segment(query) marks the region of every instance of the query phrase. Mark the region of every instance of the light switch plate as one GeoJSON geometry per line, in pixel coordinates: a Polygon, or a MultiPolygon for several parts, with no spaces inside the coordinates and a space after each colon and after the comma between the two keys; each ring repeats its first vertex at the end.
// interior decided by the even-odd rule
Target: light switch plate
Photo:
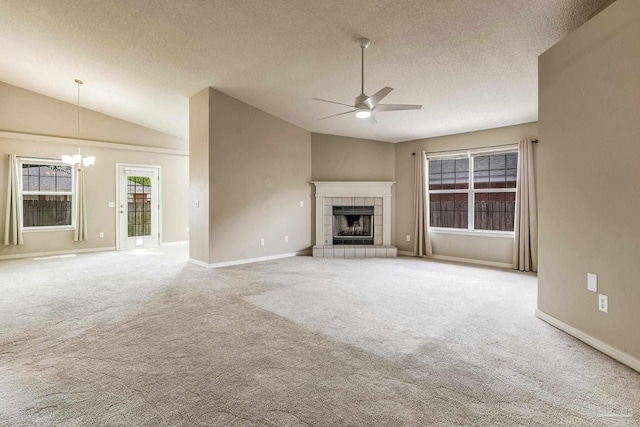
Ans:
{"type": "Polygon", "coordinates": [[[592,273],[588,273],[587,276],[587,288],[588,290],[593,292],[597,292],[597,275],[592,273]]]}

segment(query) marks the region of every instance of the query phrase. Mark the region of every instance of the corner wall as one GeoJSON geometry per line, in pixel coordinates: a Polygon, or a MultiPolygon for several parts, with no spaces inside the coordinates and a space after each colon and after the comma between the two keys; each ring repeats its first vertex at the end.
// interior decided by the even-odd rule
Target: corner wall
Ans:
{"type": "MultiPolygon", "coordinates": [[[[524,139],[537,139],[538,129],[537,122],[466,133],[403,142],[395,145],[396,197],[396,245],[400,251],[413,253],[414,223],[414,157],[412,153],[422,150],[429,152],[437,152],[515,144],[524,139]],[[406,241],[406,235],[410,235],[411,241],[406,241]]],[[[441,233],[431,233],[434,255],[469,260],[501,264],[512,264],[513,238],[441,233]]]]}
{"type": "Polygon", "coordinates": [[[618,0],[539,57],[539,124],[540,131],[539,164],[539,237],[538,310],[640,361],[640,223],[638,216],[640,204],[640,3],[636,0],[618,0]],[[587,272],[598,274],[598,293],[608,295],[609,313],[598,311],[598,294],[587,290],[587,272]]]}
{"type": "Polygon", "coordinates": [[[210,169],[209,165],[210,141],[210,89],[207,88],[190,97],[189,106],[189,223],[190,230],[189,243],[190,259],[209,264],[209,241],[210,205],[209,201],[210,195],[210,169]]]}
{"type": "MultiPolygon", "coordinates": [[[[208,231],[203,227],[191,230],[191,234],[204,235],[208,240],[208,260],[198,259],[207,265],[276,256],[309,250],[311,243],[311,133],[211,88],[208,88],[191,98],[191,107],[204,108],[204,103],[194,103],[196,97],[208,97],[208,114],[191,109],[190,116],[207,117],[208,138],[202,133],[202,138],[190,140],[191,150],[195,154],[194,144],[208,144],[208,156],[203,161],[208,162],[208,207],[200,207],[208,210],[208,231]]],[[[205,156],[205,147],[199,147],[201,154],[205,156]]]]}
{"type": "Polygon", "coordinates": [[[393,181],[395,177],[395,153],[394,144],[388,142],[368,140],[334,135],[311,133],[312,159],[312,180],[317,181],[393,181]]]}
{"type": "MultiPolygon", "coordinates": [[[[311,133],[312,159],[312,181],[395,181],[395,149],[394,144],[382,141],[368,140],[334,135],[311,133]]],[[[392,188],[392,207],[391,244],[395,245],[395,184],[392,188]]],[[[312,197],[312,217],[311,221],[312,227],[311,233],[313,245],[315,243],[315,232],[313,224],[315,224],[315,197],[312,197]]],[[[312,192],[315,194],[315,187],[312,192]]]]}

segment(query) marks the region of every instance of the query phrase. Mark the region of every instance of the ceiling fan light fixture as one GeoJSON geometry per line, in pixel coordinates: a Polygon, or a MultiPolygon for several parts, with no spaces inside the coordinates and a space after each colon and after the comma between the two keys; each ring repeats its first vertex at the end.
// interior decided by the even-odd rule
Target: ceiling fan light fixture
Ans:
{"type": "Polygon", "coordinates": [[[361,109],[356,112],[356,117],[359,118],[369,118],[371,115],[371,110],[361,109]]]}
{"type": "Polygon", "coordinates": [[[360,93],[355,99],[354,104],[347,104],[340,102],[317,98],[313,98],[313,100],[350,107],[354,109],[321,118],[318,120],[322,120],[345,115],[350,115],[355,112],[356,117],[360,119],[367,119],[372,124],[377,123],[372,111],[380,112],[410,110],[417,110],[422,108],[422,105],[395,104],[378,104],[388,95],[394,90],[390,87],[385,87],[370,96],[366,95],[364,91],[364,50],[370,46],[370,41],[365,38],[357,38],[357,44],[361,49],[361,78],[360,93]]]}

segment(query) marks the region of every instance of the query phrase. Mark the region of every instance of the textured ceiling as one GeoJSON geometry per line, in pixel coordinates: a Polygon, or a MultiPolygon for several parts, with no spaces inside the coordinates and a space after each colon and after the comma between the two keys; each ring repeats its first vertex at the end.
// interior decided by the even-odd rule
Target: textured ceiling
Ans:
{"type": "Polygon", "coordinates": [[[412,139],[515,124],[537,120],[537,56],[587,20],[604,0],[230,0],[224,1],[176,0],[0,0],[0,80],[75,104],[75,78],[83,79],[82,104],[88,108],[187,139],[188,138],[188,98],[208,85],[310,131],[397,142],[412,139]],[[366,52],[365,92],[371,94],[386,85],[396,89],[383,102],[423,104],[422,111],[378,113],[378,124],[372,125],[348,115],[319,122],[317,118],[344,111],[343,107],[311,101],[316,97],[351,103],[359,92],[360,56],[354,39],[365,35],[373,44],[366,52]]]}

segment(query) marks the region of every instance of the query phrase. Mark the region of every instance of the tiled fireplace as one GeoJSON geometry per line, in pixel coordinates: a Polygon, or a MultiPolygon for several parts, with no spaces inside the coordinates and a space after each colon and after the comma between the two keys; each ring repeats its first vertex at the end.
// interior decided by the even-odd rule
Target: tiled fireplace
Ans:
{"type": "Polygon", "coordinates": [[[397,249],[391,245],[391,187],[395,182],[346,182],[313,182],[316,187],[316,244],[313,249],[313,257],[397,257],[397,249]]]}

